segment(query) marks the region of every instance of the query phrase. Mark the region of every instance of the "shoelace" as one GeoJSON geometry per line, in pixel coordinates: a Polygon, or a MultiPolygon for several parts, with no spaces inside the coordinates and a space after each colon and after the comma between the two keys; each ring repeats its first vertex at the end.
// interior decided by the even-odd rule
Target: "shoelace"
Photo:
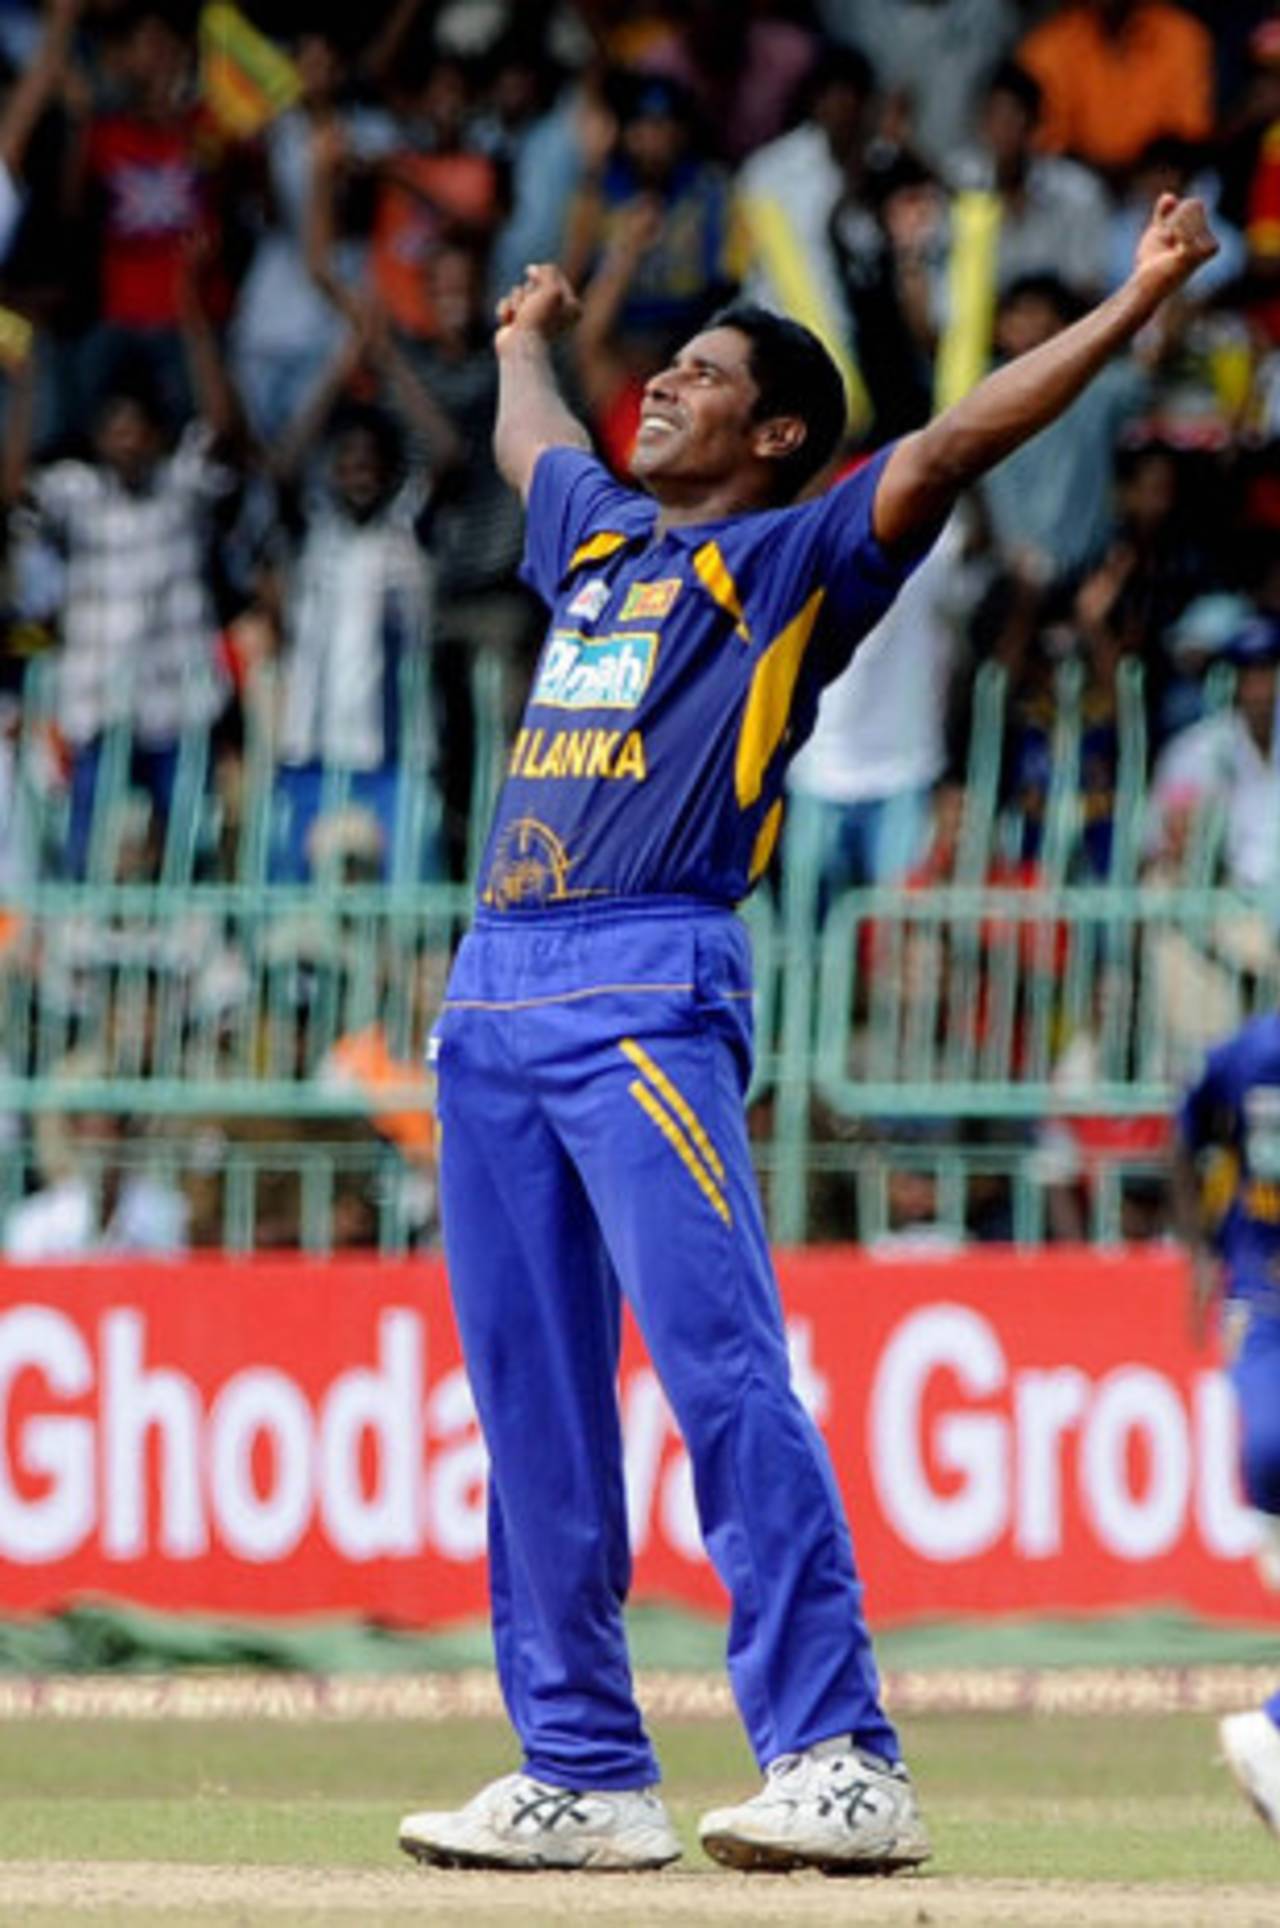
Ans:
{"type": "Polygon", "coordinates": [[[785,1778],[807,1765],[830,1765],[853,1758],[870,1771],[899,1780],[907,1779],[905,1768],[900,1764],[892,1764],[851,1744],[824,1756],[810,1751],[788,1753],[776,1757],[766,1768],[766,1778],[771,1781],[785,1778]]]}

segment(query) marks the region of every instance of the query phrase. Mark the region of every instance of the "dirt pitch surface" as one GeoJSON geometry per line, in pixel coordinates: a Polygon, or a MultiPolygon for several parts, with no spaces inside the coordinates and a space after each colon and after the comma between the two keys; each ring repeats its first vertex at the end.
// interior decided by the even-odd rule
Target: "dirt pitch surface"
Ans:
{"type": "Polygon", "coordinates": [[[185,1922],[262,1923],[274,1928],[290,1922],[320,1924],[430,1922],[437,1928],[499,1928],[499,1924],[613,1923],[628,1928],[695,1928],[695,1924],[859,1924],[871,1928],[1142,1928],[1276,1928],[1280,1901],[1258,1888],[1217,1888],[1199,1895],[1182,1886],[949,1879],[917,1875],[890,1881],[831,1881],[819,1876],[741,1876],[668,1872],[647,1876],[515,1875],[258,1868],[102,1862],[96,1863],[10,1863],[3,1869],[3,1920],[13,1925],[94,1916],[114,1923],[185,1922]]]}
{"type": "Polygon", "coordinates": [[[660,1733],[685,1862],[653,1876],[521,1875],[420,1869],[395,1854],[395,1820],[410,1789],[419,1805],[448,1805],[511,1763],[492,1674],[332,1678],[210,1672],[204,1675],[0,1678],[0,1928],[213,1928],[377,1927],[420,1921],[436,1928],[650,1928],[840,1924],[897,1928],[1280,1928],[1280,1846],[1258,1826],[1212,1756],[1214,1712],[1258,1703],[1274,1681],[1256,1668],[897,1674],[888,1684],[894,1713],[910,1715],[910,1742],[935,1837],[938,1871],[881,1880],[734,1874],[709,1866],[696,1848],[696,1814],[750,1786],[751,1769],[722,1676],[643,1675],[640,1696],[660,1733]]]}

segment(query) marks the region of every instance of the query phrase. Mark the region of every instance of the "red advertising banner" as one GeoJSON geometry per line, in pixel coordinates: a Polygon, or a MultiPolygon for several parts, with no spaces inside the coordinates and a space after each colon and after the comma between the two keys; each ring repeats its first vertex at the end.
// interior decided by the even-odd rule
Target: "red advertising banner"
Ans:
{"type": "MultiPolygon", "coordinates": [[[[425,1627],[484,1609],[485,1463],[439,1262],[209,1260],[5,1269],[0,1274],[0,1612],[44,1610],[88,1591],[155,1606],[257,1614],[354,1611],[425,1627]]],[[[873,1624],[884,1626],[926,1616],[1177,1604],[1219,1618],[1255,1619],[1275,1610],[1252,1567],[1258,1527],[1238,1496],[1233,1394],[1213,1355],[1196,1355],[1185,1333],[1183,1268],[1169,1251],[1054,1251],[881,1259],[830,1247],[779,1256],[796,1385],[825,1433],[849,1507],[873,1624]]],[[[650,1365],[630,1332],[620,1385],[638,1595],[718,1609],[724,1600],[699,1539],[687,1461],[650,1365]]]]}

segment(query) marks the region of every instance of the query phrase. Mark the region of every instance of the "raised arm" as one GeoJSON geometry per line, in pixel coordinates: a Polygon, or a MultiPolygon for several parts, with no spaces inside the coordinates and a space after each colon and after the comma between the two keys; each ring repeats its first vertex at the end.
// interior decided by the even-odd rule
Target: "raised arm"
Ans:
{"type": "Polygon", "coordinates": [[[880,477],[874,507],[875,534],[887,546],[910,544],[935,530],[967,487],[1064,412],[1107,362],[1137,334],[1167,298],[1218,250],[1201,201],[1162,196],[1140,241],[1130,278],[1112,295],[1054,338],[987,377],[966,397],[896,446],[880,477]]]}
{"type": "Polygon", "coordinates": [[[549,349],[555,337],[573,325],[580,311],[577,297],[559,269],[548,263],[529,266],[522,283],[499,302],[495,348],[499,365],[499,396],[493,448],[500,473],[526,499],[537,460],[547,447],[568,446],[589,451],[591,444],[587,429],[568,408],[559,392],[549,349]]]}
{"type": "Polygon", "coordinates": [[[0,160],[14,176],[20,175],[35,128],[64,77],[81,8],[81,0],[54,0],[46,17],[43,34],[34,55],[12,89],[0,119],[0,160]]]}

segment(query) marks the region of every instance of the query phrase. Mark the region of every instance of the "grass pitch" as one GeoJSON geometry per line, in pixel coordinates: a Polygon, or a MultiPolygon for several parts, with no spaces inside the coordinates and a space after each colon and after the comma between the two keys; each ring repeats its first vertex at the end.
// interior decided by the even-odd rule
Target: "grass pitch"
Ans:
{"type": "Polygon", "coordinates": [[[403,1867],[395,1843],[397,1817],[409,1807],[451,1805],[515,1763],[508,1733],[495,1722],[73,1721],[12,1720],[0,1728],[0,1920],[7,1928],[88,1918],[122,1924],[361,1922],[431,1921],[438,1928],[596,1919],[622,1923],[847,1921],[984,1928],[990,1923],[1187,1927],[1280,1924],[1280,1845],[1257,1824],[1214,1757],[1214,1722],[1205,1716],[1043,1717],[1026,1715],[915,1717],[904,1734],[936,1845],[929,1875],[890,1882],[831,1882],[818,1877],[740,1877],[712,1869],[695,1844],[700,1809],[750,1791],[757,1779],[740,1731],[724,1721],[668,1722],[656,1728],[670,1803],[686,1844],[685,1872],[648,1877],[480,1877],[403,1867]]]}

